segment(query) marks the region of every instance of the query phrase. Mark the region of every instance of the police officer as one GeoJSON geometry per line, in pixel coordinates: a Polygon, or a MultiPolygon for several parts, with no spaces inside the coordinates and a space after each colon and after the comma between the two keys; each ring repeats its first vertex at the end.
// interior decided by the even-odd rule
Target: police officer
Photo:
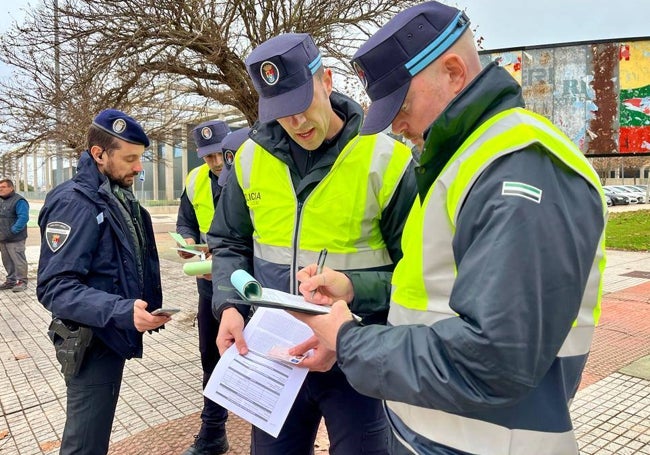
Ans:
{"type": "MultiPolygon", "coordinates": [[[[520,85],[502,68],[493,63],[482,68],[467,17],[458,9],[433,1],[413,6],[394,17],[360,48],[352,60],[372,101],[361,132],[371,134],[392,125],[393,133],[406,135],[423,149],[417,170],[419,197],[410,213],[403,234],[404,255],[392,277],[389,327],[358,327],[344,302],[337,301],[327,316],[299,317],[313,328],[324,344],[337,350],[337,361],[352,385],[360,392],[383,399],[399,449],[418,454],[578,455],[578,448],[568,407],[577,390],[600,312],[600,297],[605,259],[604,236],[607,210],[597,174],[573,142],[546,119],[525,109],[520,85]]],[[[299,272],[303,294],[322,288],[333,299],[357,294],[345,276],[328,270],[317,275],[312,264],[299,272]]]]}
{"type": "MultiPolygon", "coordinates": [[[[358,137],[363,115],[361,107],[351,99],[333,91],[332,71],[323,67],[319,50],[309,35],[289,33],[272,38],[254,49],[246,61],[247,69],[259,96],[259,119],[235,157],[235,164],[224,190],[207,240],[213,254],[214,307],[221,320],[217,343],[221,352],[235,342],[240,354],[248,352],[242,332],[249,308],[228,306],[224,299],[237,296],[223,287],[230,287],[230,274],[237,269],[244,269],[255,276],[263,286],[295,293],[298,287],[294,279],[297,270],[314,261],[323,247],[328,249],[327,262],[355,276],[358,270],[371,270],[379,274],[389,274],[401,256],[400,240],[404,221],[415,197],[411,153],[404,145],[383,134],[358,137]]],[[[387,453],[388,426],[380,402],[357,393],[334,364],[332,351],[316,346],[312,338],[295,348],[304,351],[314,347],[316,354],[302,361],[310,370],[277,439],[254,427],[252,437],[252,454],[311,454],[320,419],[324,416],[330,440],[330,452],[336,454],[387,453]]],[[[385,323],[387,304],[374,298],[376,290],[368,289],[365,295],[359,294],[352,308],[368,323],[385,323]]]]}
{"type": "MultiPolygon", "coordinates": [[[[204,164],[190,171],[186,179],[186,186],[181,198],[177,219],[176,230],[188,244],[206,243],[206,235],[212,220],[221,191],[222,177],[224,170],[224,155],[232,161],[233,154],[247,136],[248,128],[243,128],[232,132],[225,122],[216,120],[201,123],[192,130],[192,135],[197,148],[197,155],[204,160],[204,164]]],[[[212,284],[210,276],[197,277],[197,286],[199,297],[197,317],[199,333],[199,347],[203,372],[203,388],[207,383],[211,374],[220,357],[215,341],[218,330],[218,321],[213,315],[211,307],[212,293],[212,284]]],[[[218,455],[226,452],[229,446],[227,438],[225,425],[228,415],[227,410],[204,396],[204,404],[201,415],[202,425],[193,445],[185,451],[183,455],[218,455]]],[[[194,256],[191,252],[177,251],[182,258],[187,259],[194,256]]]]}
{"type": "Polygon", "coordinates": [[[137,202],[131,190],[135,177],[142,169],[141,159],[149,140],[141,126],[132,118],[119,110],[107,109],[96,115],[89,129],[87,139],[88,150],[81,153],[74,178],[58,186],[48,194],[38,218],[42,240],[38,270],[37,293],[40,302],[52,313],[53,319],[50,330],[65,377],[67,389],[66,419],[60,451],[61,455],[74,454],[106,454],[126,359],[143,356],[143,332],[157,329],[170,320],[168,316],[154,316],[150,312],[160,307],[162,302],[159,262],[150,215],[137,202]]]}

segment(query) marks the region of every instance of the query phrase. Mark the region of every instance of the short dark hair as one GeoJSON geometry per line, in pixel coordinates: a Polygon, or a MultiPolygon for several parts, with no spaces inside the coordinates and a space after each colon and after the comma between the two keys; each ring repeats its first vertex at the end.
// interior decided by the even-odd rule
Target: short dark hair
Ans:
{"type": "Polygon", "coordinates": [[[5,183],[12,188],[14,188],[14,184],[12,180],[7,178],[5,179],[0,179],[0,184],[5,183]]]}
{"type": "Polygon", "coordinates": [[[101,147],[108,155],[112,155],[115,149],[119,149],[120,145],[118,139],[114,136],[106,132],[100,128],[94,125],[91,125],[88,132],[87,137],[87,147],[89,151],[94,145],[101,147]]]}

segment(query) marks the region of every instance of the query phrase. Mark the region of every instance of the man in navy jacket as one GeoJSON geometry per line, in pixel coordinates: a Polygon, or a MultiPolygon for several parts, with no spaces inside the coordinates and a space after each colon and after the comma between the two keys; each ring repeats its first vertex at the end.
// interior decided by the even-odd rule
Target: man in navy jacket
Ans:
{"type": "Polygon", "coordinates": [[[162,301],[159,262],[150,216],[139,204],[131,191],[135,176],[142,170],[141,157],[150,142],[141,126],[132,118],[118,110],[107,109],[96,116],[88,132],[88,149],[82,153],[77,166],[77,175],[48,194],[38,219],[42,239],[37,282],[37,295],[41,303],[52,312],[53,320],[49,330],[66,378],[67,394],[67,413],[60,454],[106,454],[126,359],[143,356],[142,333],[156,329],[171,319],[167,316],[154,316],[150,312],[161,307],[162,301]],[[87,345],[85,352],[78,350],[79,345],[87,345]]]}

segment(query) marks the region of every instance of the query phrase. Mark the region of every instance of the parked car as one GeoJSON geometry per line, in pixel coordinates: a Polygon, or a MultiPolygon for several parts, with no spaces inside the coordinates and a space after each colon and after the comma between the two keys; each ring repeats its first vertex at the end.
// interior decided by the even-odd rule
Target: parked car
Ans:
{"type": "Polygon", "coordinates": [[[641,204],[646,202],[646,196],[645,191],[641,191],[635,188],[630,185],[608,185],[607,187],[619,193],[635,198],[637,203],[641,204]]]}
{"type": "Polygon", "coordinates": [[[611,199],[612,205],[629,205],[631,200],[630,196],[615,191],[608,187],[603,187],[603,190],[606,196],[607,196],[611,199]]]}
{"type": "Polygon", "coordinates": [[[605,199],[608,207],[612,206],[613,204],[612,198],[607,194],[605,194],[605,199]]]}

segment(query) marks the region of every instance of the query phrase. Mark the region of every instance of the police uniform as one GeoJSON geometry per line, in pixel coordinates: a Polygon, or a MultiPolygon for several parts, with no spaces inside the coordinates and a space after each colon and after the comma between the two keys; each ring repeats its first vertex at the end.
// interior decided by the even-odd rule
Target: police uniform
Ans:
{"type": "MultiPolygon", "coordinates": [[[[141,357],[143,352],[142,335],[134,326],[134,300],[141,299],[148,303],[147,310],[152,311],[161,307],[162,297],[158,255],[150,216],[137,202],[129,190],[115,187],[99,170],[89,151],[84,151],[79,158],[76,176],[58,186],[48,194],[38,219],[42,240],[38,270],[37,298],[52,314],[54,321],[51,335],[57,347],[57,358],[68,361],[81,362],[77,374],[66,374],[67,398],[67,416],[60,453],[103,454],[107,452],[111,428],[120,388],[125,360],[134,357],[141,357]],[[90,342],[82,356],[72,350],[62,353],[59,347],[68,333],[91,333],[89,341],[83,334],[78,337],[90,342]]],[[[92,125],[121,140],[148,147],[149,140],[139,124],[125,113],[109,108],[96,116],[92,125]]],[[[71,365],[63,363],[64,370],[71,365]]]]}
{"type": "MultiPolygon", "coordinates": [[[[383,398],[392,429],[400,441],[398,447],[411,453],[445,455],[566,455],[579,453],[568,407],[578,387],[600,311],[600,292],[605,261],[604,236],[607,211],[597,175],[575,144],[547,120],[524,109],[520,85],[502,68],[490,63],[446,107],[425,132],[425,143],[417,171],[419,197],[410,213],[403,234],[404,256],[393,273],[389,327],[359,327],[352,321],[342,326],[337,335],[337,360],[352,385],[362,393],[383,398]]],[[[363,131],[370,134],[387,126],[396,117],[390,106],[401,106],[407,93],[401,86],[445,52],[468,29],[468,20],[459,10],[433,1],[405,10],[389,22],[356,53],[353,61],[373,100],[363,131]],[[399,48],[400,41],[409,36],[409,47],[399,48]]]]}
{"type": "MultiPolygon", "coordinates": [[[[192,170],[187,176],[185,189],[181,197],[176,227],[176,231],[185,239],[191,238],[197,243],[204,243],[206,239],[205,235],[213,219],[215,209],[221,193],[222,179],[211,171],[207,163],[192,170]]],[[[220,357],[215,341],[218,333],[219,323],[212,313],[212,281],[197,277],[197,286],[199,297],[197,316],[199,332],[199,346],[203,375],[203,388],[206,385],[220,357]]],[[[201,414],[202,425],[195,442],[184,454],[191,455],[224,453],[228,448],[225,425],[228,415],[227,410],[204,396],[204,404],[201,414]]],[[[199,158],[214,153],[222,153],[222,148],[227,147],[231,156],[233,146],[237,150],[238,144],[234,144],[233,139],[242,143],[249,128],[244,128],[233,133],[224,121],[209,121],[197,125],[192,131],[193,138],[197,146],[197,154],[199,158]]],[[[226,162],[221,174],[224,173],[226,162]]]]}
{"type": "MultiPolygon", "coordinates": [[[[345,269],[355,281],[359,270],[369,270],[388,276],[401,256],[400,241],[403,222],[415,196],[411,154],[405,146],[383,134],[364,139],[358,137],[363,111],[359,105],[343,95],[332,93],[329,99],[333,110],[343,121],[342,129],[314,150],[306,150],[293,140],[275,119],[303,112],[312,104],[315,72],[321,67],[319,51],[308,34],[286,34],[269,40],[253,51],[246,61],[248,71],[260,96],[259,119],[235,157],[235,164],[218,206],[214,222],[208,234],[208,242],[213,254],[214,308],[218,315],[226,308],[225,299],[236,296],[233,291],[224,290],[234,269],[246,269],[264,286],[288,292],[297,293],[296,273],[300,268],[314,262],[321,248],[328,248],[328,266],[345,269]]],[[[277,439],[253,427],[252,454],[311,454],[320,419],[324,416],[330,442],[330,452],[336,454],[387,453],[388,426],[379,401],[355,392],[336,365],[329,372],[309,372],[277,439]]],[[[385,323],[387,304],[376,299],[372,289],[365,293],[359,292],[351,308],[362,315],[366,323],[385,323]]],[[[242,306],[239,310],[246,317],[248,308],[242,306]]]]}

